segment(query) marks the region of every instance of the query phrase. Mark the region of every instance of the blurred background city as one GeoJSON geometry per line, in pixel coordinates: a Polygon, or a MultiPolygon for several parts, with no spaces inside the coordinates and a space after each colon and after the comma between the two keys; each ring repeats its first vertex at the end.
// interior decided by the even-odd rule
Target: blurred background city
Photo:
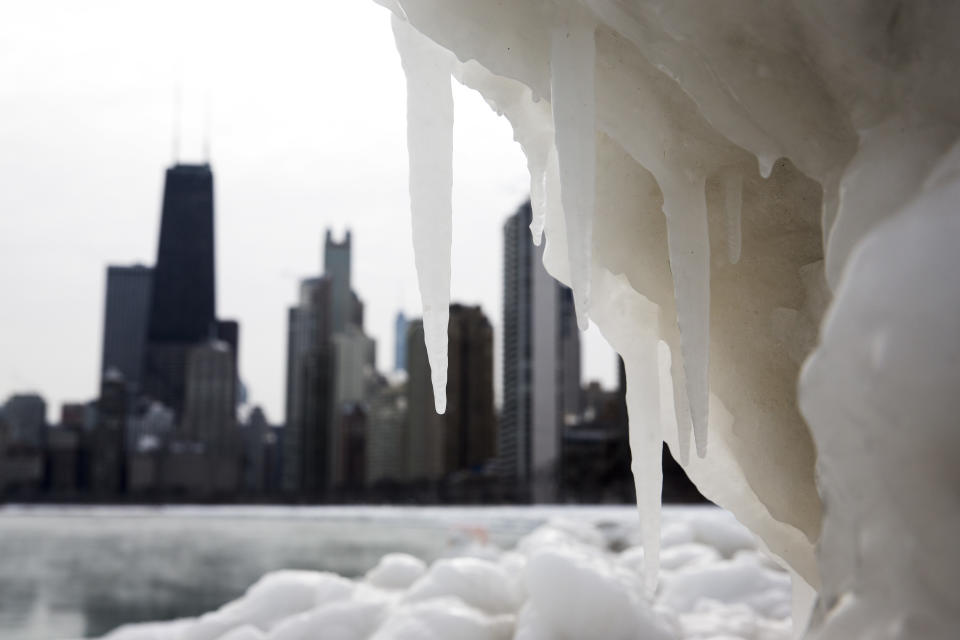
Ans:
{"type": "MultiPolygon", "coordinates": [[[[246,3],[101,3],[36,5],[0,8],[0,480],[0,501],[20,505],[284,504],[486,505],[634,502],[622,365],[595,329],[578,334],[570,291],[549,277],[530,238],[529,176],[508,124],[471,91],[455,85],[454,234],[447,413],[435,414],[413,263],[406,184],[405,87],[386,12],[372,2],[338,3],[337,9],[285,1],[267,11],[246,3]]],[[[227,599],[265,570],[282,566],[327,567],[333,556],[346,554],[354,574],[382,553],[388,539],[362,548],[363,527],[333,528],[283,515],[284,535],[267,520],[220,519],[212,507],[201,524],[187,517],[68,510],[62,515],[9,506],[0,513],[0,626],[42,638],[55,612],[86,611],[77,633],[100,633],[123,621],[197,613],[227,599]],[[233,576],[206,572],[198,583],[196,563],[239,523],[251,537],[233,547],[235,556],[267,558],[233,576]],[[145,558],[153,560],[138,588],[107,589],[103,558],[145,558]],[[176,579],[155,556],[173,550],[176,579]],[[172,603],[157,595],[166,580],[177,595],[172,603]]],[[[694,502],[702,499],[665,451],[664,501],[694,502]]],[[[410,534],[427,557],[442,543],[410,534]]],[[[415,531],[449,532],[436,518],[415,531]]],[[[516,515],[502,529],[515,537],[516,515]]]]}

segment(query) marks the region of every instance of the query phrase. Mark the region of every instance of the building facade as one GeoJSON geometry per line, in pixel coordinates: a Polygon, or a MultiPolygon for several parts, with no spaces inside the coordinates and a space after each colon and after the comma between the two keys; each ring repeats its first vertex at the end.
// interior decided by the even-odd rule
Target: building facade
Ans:
{"type": "Polygon", "coordinates": [[[356,451],[364,449],[356,444],[360,412],[364,412],[364,390],[374,362],[375,343],[363,333],[363,304],[351,287],[351,235],[348,231],[343,242],[335,242],[329,230],[324,237],[323,275],[301,281],[298,304],[290,309],[288,315],[287,385],[282,486],[288,494],[314,500],[330,498],[333,490],[346,484],[348,474],[352,484],[361,484],[365,471],[358,471],[356,451]],[[349,452],[345,431],[351,429],[349,452]]]}
{"type": "Polygon", "coordinates": [[[498,437],[498,470],[510,500],[545,502],[556,500],[559,477],[561,442],[565,425],[575,421],[579,413],[580,379],[580,346],[571,291],[551,277],[542,265],[544,246],[536,247],[531,241],[529,228],[532,217],[531,205],[527,202],[508,218],[504,226],[503,315],[503,406],[498,437]]]}
{"type": "Polygon", "coordinates": [[[447,410],[444,415],[436,415],[430,372],[421,319],[411,321],[408,329],[407,394],[408,427],[405,431],[406,477],[413,481],[438,482],[457,472],[478,471],[494,458],[496,447],[496,420],[493,392],[493,332],[491,324],[480,308],[454,304],[450,308],[448,332],[448,359],[447,410]]]}
{"type": "Polygon", "coordinates": [[[122,374],[131,393],[137,393],[140,389],[140,379],[143,373],[148,320],[149,315],[153,275],[152,268],[140,265],[128,266],[108,266],[107,271],[103,332],[103,344],[100,374],[101,379],[108,370],[112,369],[122,374]]]}

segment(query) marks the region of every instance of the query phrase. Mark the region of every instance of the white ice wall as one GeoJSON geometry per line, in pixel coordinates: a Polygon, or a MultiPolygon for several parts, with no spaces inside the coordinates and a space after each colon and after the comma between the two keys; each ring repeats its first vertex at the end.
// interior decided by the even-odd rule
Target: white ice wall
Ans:
{"type": "MultiPolygon", "coordinates": [[[[960,5],[954,3],[834,0],[705,3],[694,0],[535,0],[507,3],[460,0],[383,0],[397,16],[458,58],[451,71],[509,119],[529,161],[536,241],[542,220],[547,270],[576,289],[580,318],[590,317],[626,359],[634,460],[653,460],[661,435],[705,495],[731,510],[808,583],[822,589],[822,610],[813,625],[841,625],[846,611],[882,612],[887,637],[936,637],[952,618],[958,590],[941,576],[957,574],[959,556],[940,536],[960,537],[955,515],[960,487],[942,456],[956,451],[957,413],[949,390],[960,364],[953,354],[960,337],[955,306],[958,294],[957,201],[950,190],[960,178],[945,154],[960,134],[960,5]],[[921,557],[937,549],[937,561],[892,563],[912,579],[864,570],[858,558],[921,557]],[[802,405],[813,434],[797,408],[800,366],[822,338],[801,385],[802,405]],[[850,505],[889,504],[874,520],[850,505]],[[832,319],[818,338],[819,325],[834,295],[832,319]],[[925,442],[930,468],[917,458],[915,442],[925,442]],[[655,366],[660,380],[656,402],[648,390],[655,366]],[[928,595],[923,606],[907,595],[907,585],[928,595]],[[892,473],[900,454],[916,463],[892,473]],[[592,144],[583,129],[595,122],[592,144]],[[823,538],[821,494],[827,510],[823,538]]],[[[656,521],[651,489],[659,480],[635,465],[646,519],[656,521]]]]}

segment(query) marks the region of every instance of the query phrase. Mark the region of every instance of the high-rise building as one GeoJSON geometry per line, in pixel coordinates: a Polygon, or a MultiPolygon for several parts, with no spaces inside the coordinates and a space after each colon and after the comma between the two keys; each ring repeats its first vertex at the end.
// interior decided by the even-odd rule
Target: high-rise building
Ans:
{"type": "Polygon", "coordinates": [[[448,335],[448,360],[447,411],[442,417],[435,414],[433,392],[421,320],[411,321],[409,335],[407,401],[409,426],[407,444],[407,475],[412,479],[436,481],[454,472],[479,469],[494,457],[496,444],[496,422],[493,393],[493,331],[490,323],[480,308],[454,304],[450,308],[448,335]]]}
{"type": "Polygon", "coordinates": [[[89,436],[90,470],[90,487],[93,493],[101,498],[118,495],[126,489],[126,444],[128,393],[124,377],[118,370],[110,369],[103,375],[98,403],[98,422],[89,436]]]}
{"type": "Polygon", "coordinates": [[[407,366],[408,378],[406,387],[407,427],[404,431],[404,472],[405,480],[417,482],[422,481],[436,481],[443,476],[443,427],[441,417],[436,414],[422,318],[408,321],[407,338],[407,366]]]}
{"type": "Polygon", "coordinates": [[[243,438],[243,487],[245,491],[253,493],[263,493],[266,487],[266,452],[268,435],[272,435],[272,429],[261,407],[256,406],[251,411],[242,428],[243,438]]]}
{"type": "Polygon", "coordinates": [[[351,232],[347,229],[343,242],[337,242],[333,240],[331,231],[327,230],[325,237],[324,252],[324,275],[330,279],[330,333],[342,332],[348,325],[363,326],[363,309],[362,304],[351,288],[351,264],[352,260],[351,237],[351,232]]]}
{"type": "Polygon", "coordinates": [[[579,412],[580,378],[580,346],[571,291],[550,276],[542,265],[543,247],[532,245],[529,228],[532,216],[529,200],[508,218],[504,226],[503,349],[503,402],[498,441],[498,468],[509,495],[514,499],[541,502],[555,500],[563,425],[575,420],[579,412]]]}
{"type": "Polygon", "coordinates": [[[41,448],[45,442],[46,422],[46,402],[40,395],[33,393],[11,395],[3,406],[2,411],[8,430],[6,439],[7,443],[32,448],[41,448]]]}
{"type": "Polygon", "coordinates": [[[394,374],[390,377],[376,376],[372,379],[368,390],[367,459],[367,482],[370,486],[385,482],[400,482],[404,477],[404,432],[407,414],[406,381],[403,374],[394,374]]]}
{"type": "Polygon", "coordinates": [[[343,242],[335,242],[328,230],[324,243],[324,275],[301,282],[299,304],[289,310],[286,418],[284,435],[283,486],[285,491],[316,498],[327,497],[332,489],[345,483],[347,463],[353,476],[359,473],[356,459],[359,407],[361,414],[366,372],[373,366],[374,344],[362,331],[363,304],[350,286],[351,258],[351,236],[349,230],[343,242]],[[351,447],[348,461],[344,432],[349,426],[351,447]]]}
{"type": "Polygon", "coordinates": [[[406,369],[407,349],[407,320],[402,311],[398,311],[395,320],[395,348],[394,371],[402,371],[406,369]]]}
{"type": "Polygon", "coordinates": [[[201,444],[206,451],[216,455],[234,451],[236,447],[236,377],[232,353],[228,344],[216,339],[192,347],[188,355],[185,407],[179,437],[188,441],[201,444]]]}
{"type": "Polygon", "coordinates": [[[196,474],[198,481],[197,489],[201,491],[228,492],[236,489],[239,485],[241,465],[241,451],[236,412],[236,372],[234,366],[234,356],[228,344],[217,339],[192,347],[188,354],[184,413],[179,434],[180,442],[203,453],[203,473],[196,474]]]}
{"type": "Polygon", "coordinates": [[[151,268],[140,265],[128,266],[108,266],[107,275],[103,332],[103,344],[100,378],[110,369],[120,372],[124,376],[130,393],[137,393],[140,388],[140,379],[143,372],[153,273],[151,268]]]}
{"type": "Polygon", "coordinates": [[[166,171],[157,259],[154,269],[147,333],[147,346],[143,385],[147,395],[173,408],[179,419],[182,415],[185,394],[187,355],[193,346],[216,336],[215,299],[214,218],[213,176],[209,165],[187,165],[177,164],[166,171]]]}
{"type": "Polygon", "coordinates": [[[328,455],[326,444],[326,433],[332,399],[329,381],[331,376],[329,315],[330,281],[328,277],[304,279],[300,285],[298,305],[290,308],[288,314],[287,380],[286,387],[286,418],[283,441],[284,453],[282,488],[289,493],[321,494],[324,490],[328,455]]]}
{"type": "Polygon", "coordinates": [[[363,452],[365,448],[356,446],[357,438],[362,439],[359,433],[364,422],[360,415],[366,400],[366,390],[375,365],[375,341],[364,334],[361,328],[349,323],[342,331],[334,333],[331,338],[333,361],[333,403],[334,410],[329,431],[329,484],[333,487],[363,484],[364,477],[357,483],[357,470],[364,466],[357,459],[358,451],[363,452]],[[348,442],[348,434],[352,439],[353,445],[348,442]]]}

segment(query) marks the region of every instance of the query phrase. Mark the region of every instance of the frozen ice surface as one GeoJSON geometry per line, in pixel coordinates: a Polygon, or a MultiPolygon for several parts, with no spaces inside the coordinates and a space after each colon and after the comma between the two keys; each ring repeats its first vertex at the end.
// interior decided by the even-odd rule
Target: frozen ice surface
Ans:
{"type": "Polygon", "coordinates": [[[416,558],[403,554],[387,554],[364,576],[353,581],[327,572],[283,571],[266,575],[239,599],[197,619],[126,626],[106,636],[111,640],[428,640],[580,640],[588,638],[635,640],[719,637],[724,634],[750,640],[786,640],[791,637],[790,574],[752,542],[751,536],[727,513],[715,508],[669,508],[664,511],[662,582],[653,594],[643,584],[644,556],[636,514],[624,509],[530,509],[546,522],[521,538],[514,549],[494,548],[497,556],[487,559],[466,556],[436,560],[429,568],[416,558]]]}

